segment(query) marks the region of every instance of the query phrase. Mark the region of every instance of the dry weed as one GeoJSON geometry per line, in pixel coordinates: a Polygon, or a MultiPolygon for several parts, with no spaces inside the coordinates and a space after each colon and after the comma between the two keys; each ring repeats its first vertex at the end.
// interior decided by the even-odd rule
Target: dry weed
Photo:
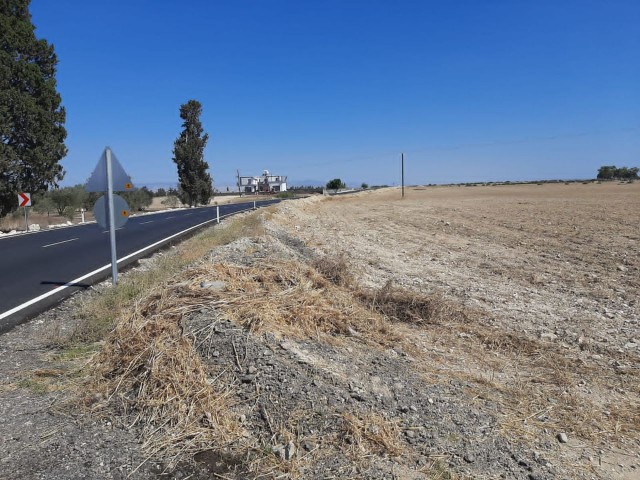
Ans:
{"type": "Polygon", "coordinates": [[[119,285],[107,289],[96,296],[92,296],[89,301],[82,305],[77,315],[78,321],[76,329],[70,336],[63,338],[56,332],[51,332],[52,341],[62,346],[91,343],[102,340],[115,326],[122,313],[127,311],[137,301],[141,299],[153,288],[171,280],[178,272],[187,266],[201,260],[216,246],[225,245],[243,237],[253,237],[265,234],[259,211],[235,217],[219,226],[206,229],[184,242],[168,253],[155,257],[153,267],[149,270],[133,271],[121,276],[119,285]]]}
{"type": "Polygon", "coordinates": [[[355,336],[365,341],[387,343],[394,339],[383,319],[359,303],[348,290],[337,286],[328,281],[315,270],[298,262],[273,262],[250,267],[226,264],[202,266],[195,274],[194,281],[198,282],[213,279],[225,281],[225,289],[218,291],[199,292],[200,295],[207,295],[228,318],[254,332],[268,331],[295,337],[316,337],[320,335],[340,335],[355,336]]]}
{"type": "Polygon", "coordinates": [[[405,447],[400,440],[400,429],[396,423],[386,419],[378,413],[373,412],[361,416],[351,413],[344,413],[341,418],[343,427],[344,438],[352,454],[356,456],[375,454],[387,454],[393,456],[401,455],[405,451],[405,447]]]}
{"type": "Polygon", "coordinates": [[[471,313],[439,294],[424,295],[409,290],[395,287],[390,280],[380,289],[376,291],[360,289],[356,292],[357,298],[367,307],[379,313],[389,320],[412,324],[441,324],[453,322],[467,322],[471,313]]]}
{"type": "Polygon", "coordinates": [[[116,406],[128,418],[133,418],[131,426],[141,426],[144,449],[152,456],[164,458],[171,469],[180,461],[202,451],[213,450],[227,454],[235,448],[243,432],[230,412],[227,399],[231,392],[228,388],[221,388],[222,381],[213,385],[191,339],[184,337],[180,323],[183,316],[199,308],[196,302],[183,304],[180,285],[171,285],[155,289],[149,296],[137,303],[131,312],[124,317],[107,339],[103,349],[93,360],[93,379],[86,401],[89,405],[102,398],[107,400],[93,405],[94,410],[108,403],[116,406]]]}
{"type": "Polygon", "coordinates": [[[339,286],[348,287],[353,286],[355,282],[351,266],[348,262],[345,255],[342,253],[335,255],[326,255],[315,260],[312,265],[320,274],[332,283],[339,286]]]}

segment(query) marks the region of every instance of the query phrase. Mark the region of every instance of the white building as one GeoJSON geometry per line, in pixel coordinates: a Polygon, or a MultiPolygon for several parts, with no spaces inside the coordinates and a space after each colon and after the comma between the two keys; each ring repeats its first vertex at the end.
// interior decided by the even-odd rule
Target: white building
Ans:
{"type": "Polygon", "coordinates": [[[287,177],[279,175],[271,175],[268,170],[264,170],[262,176],[238,176],[238,187],[242,193],[262,193],[283,192],[287,190],[287,177]]]}

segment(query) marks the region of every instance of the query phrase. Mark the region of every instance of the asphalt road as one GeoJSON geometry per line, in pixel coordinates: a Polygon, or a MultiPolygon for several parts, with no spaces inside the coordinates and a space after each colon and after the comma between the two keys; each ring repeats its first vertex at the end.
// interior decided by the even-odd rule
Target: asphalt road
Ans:
{"type": "MultiPolygon", "coordinates": [[[[71,294],[76,289],[89,287],[92,283],[111,275],[109,233],[96,223],[79,226],[8,237],[0,238],[0,332],[4,332],[71,294]]],[[[127,224],[116,232],[117,254],[119,267],[140,257],[145,256],[167,243],[168,237],[176,236],[172,240],[179,238],[181,232],[201,224],[210,225],[215,224],[216,207],[202,207],[131,217],[127,224]],[[140,251],[151,245],[155,245],[147,251],[140,251]]],[[[221,217],[253,208],[253,202],[220,206],[221,217]]],[[[278,200],[257,202],[258,207],[267,205],[278,200]]]]}

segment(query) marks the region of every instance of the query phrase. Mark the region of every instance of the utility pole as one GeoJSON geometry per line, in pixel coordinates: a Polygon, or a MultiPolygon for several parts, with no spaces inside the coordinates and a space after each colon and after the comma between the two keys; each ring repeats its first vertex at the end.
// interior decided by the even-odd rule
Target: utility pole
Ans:
{"type": "Polygon", "coordinates": [[[404,155],[405,154],[401,153],[401,175],[402,193],[402,197],[403,199],[405,195],[404,190],[404,155]]]}
{"type": "Polygon", "coordinates": [[[238,171],[237,169],[237,184],[239,196],[241,196],[240,181],[239,169],[238,171]]]}

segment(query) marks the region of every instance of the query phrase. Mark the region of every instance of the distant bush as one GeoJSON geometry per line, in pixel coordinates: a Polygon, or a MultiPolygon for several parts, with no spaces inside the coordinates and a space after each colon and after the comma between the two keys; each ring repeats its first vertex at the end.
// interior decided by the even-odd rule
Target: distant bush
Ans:
{"type": "Polygon", "coordinates": [[[276,198],[285,199],[289,198],[293,198],[295,197],[295,193],[288,191],[284,191],[286,192],[281,192],[275,195],[276,198]]]}
{"type": "Polygon", "coordinates": [[[153,195],[146,187],[143,187],[132,191],[122,192],[120,194],[127,202],[131,211],[136,211],[143,210],[152,203],[153,195]]]}
{"type": "Polygon", "coordinates": [[[336,179],[331,180],[326,184],[326,188],[330,190],[336,190],[346,188],[346,184],[340,179],[338,178],[334,178],[336,179]]]}
{"type": "Polygon", "coordinates": [[[600,179],[610,180],[611,179],[623,180],[624,179],[628,180],[639,179],[638,175],[640,168],[636,167],[621,167],[619,168],[614,165],[610,165],[608,166],[601,166],[598,171],[597,178],[600,179]]]}
{"type": "Polygon", "coordinates": [[[177,208],[180,203],[178,197],[174,195],[170,195],[160,203],[167,206],[171,208],[177,208]]]}

